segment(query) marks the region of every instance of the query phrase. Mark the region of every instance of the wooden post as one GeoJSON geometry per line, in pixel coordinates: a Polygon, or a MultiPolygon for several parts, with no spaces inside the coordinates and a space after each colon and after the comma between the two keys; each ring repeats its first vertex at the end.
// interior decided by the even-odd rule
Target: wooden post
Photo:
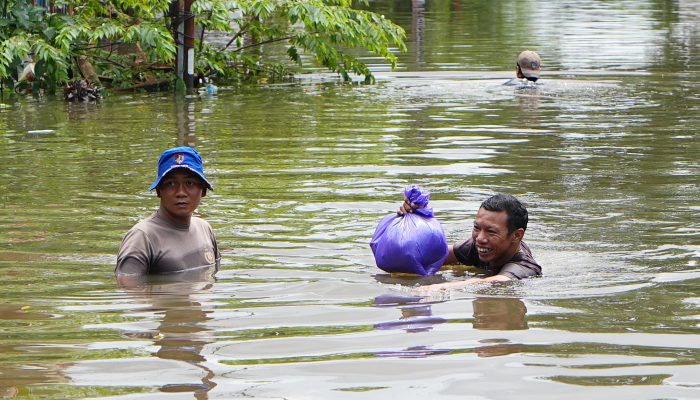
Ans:
{"type": "Polygon", "coordinates": [[[178,21],[176,37],[177,46],[177,76],[183,80],[188,91],[192,90],[194,82],[194,64],[195,60],[194,49],[195,22],[194,17],[191,13],[191,7],[194,0],[177,0],[177,17],[178,21]]]}
{"type": "Polygon", "coordinates": [[[184,39],[187,63],[187,67],[183,76],[183,80],[185,81],[187,89],[191,90],[193,89],[194,77],[195,52],[194,48],[195,40],[195,20],[194,16],[191,12],[191,8],[194,0],[185,0],[185,16],[184,27],[185,35],[184,39]]]}

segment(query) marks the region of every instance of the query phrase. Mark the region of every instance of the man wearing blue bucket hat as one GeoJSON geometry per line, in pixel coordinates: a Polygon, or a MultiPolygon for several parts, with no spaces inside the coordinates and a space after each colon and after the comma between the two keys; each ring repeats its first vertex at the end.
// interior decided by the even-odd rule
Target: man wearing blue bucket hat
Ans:
{"type": "Polygon", "coordinates": [[[149,190],[155,189],[160,201],[159,209],[151,216],[139,222],[127,232],[120,246],[115,272],[118,276],[177,273],[201,268],[216,267],[220,258],[216,238],[209,223],[193,215],[207,191],[214,189],[205,176],[201,157],[195,149],[188,147],[175,147],[163,152],[158,162],[157,175],[149,190]]]}

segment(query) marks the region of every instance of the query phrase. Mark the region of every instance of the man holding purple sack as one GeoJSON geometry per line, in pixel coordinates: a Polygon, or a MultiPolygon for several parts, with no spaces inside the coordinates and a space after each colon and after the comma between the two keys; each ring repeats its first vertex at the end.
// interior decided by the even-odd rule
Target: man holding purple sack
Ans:
{"type": "MultiPolygon", "coordinates": [[[[473,283],[518,280],[541,275],[541,266],[534,260],[531,250],[523,241],[528,221],[528,214],[526,209],[518,199],[511,195],[498,194],[489,198],[482,203],[474,220],[471,238],[463,242],[454,244],[449,246],[449,253],[443,265],[458,264],[472,265],[484,270],[486,275],[482,278],[472,278],[460,281],[424,286],[420,290],[441,290],[466,286],[473,283]]],[[[421,207],[406,200],[399,209],[399,214],[412,213],[421,207]]]]}
{"type": "Polygon", "coordinates": [[[434,275],[442,266],[449,253],[448,245],[442,227],[435,217],[432,209],[428,206],[430,194],[422,190],[416,185],[405,187],[404,198],[413,205],[412,212],[399,215],[393,213],[384,217],[377,227],[370,243],[377,266],[386,272],[395,273],[415,274],[423,276],[434,275]]]}

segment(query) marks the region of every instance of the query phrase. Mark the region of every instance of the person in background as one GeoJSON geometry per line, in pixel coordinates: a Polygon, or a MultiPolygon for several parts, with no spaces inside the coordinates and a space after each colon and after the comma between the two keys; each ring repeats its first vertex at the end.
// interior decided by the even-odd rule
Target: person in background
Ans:
{"type": "Polygon", "coordinates": [[[522,85],[527,84],[530,82],[534,83],[539,79],[541,70],[541,59],[537,52],[527,50],[520,53],[517,58],[516,65],[516,78],[510,80],[505,83],[505,85],[522,85]]]}
{"type": "MultiPolygon", "coordinates": [[[[424,286],[418,290],[425,291],[462,287],[470,284],[482,282],[496,282],[525,279],[530,277],[541,276],[541,267],[535,260],[530,249],[523,241],[524,236],[528,221],[528,213],[524,205],[515,196],[504,194],[497,194],[487,199],[481,204],[474,221],[470,239],[449,246],[449,254],[443,265],[456,264],[460,263],[477,267],[483,271],[483,276],[464,280],[424,286]]],[[[405,201],[398,210],[399,214],[411,213],[418,207],[414,204],[405,201]]]]}
{"type": "Polygon", "coordinates": [[[220,254],[214,233],[209,223],[193,214],[200,204],[201,198],[206,196],[207,190],[214,190],[205,176],[201,156],[195,149],[188,147],[175,147],[163,152],[158,162],[157,177],[148,190],[155,189],[160,201],[159,209],[149,217],[139,222],[128,231],[122,241],[117,258],[115,273],[119,281],[122,277],[177,273],[210,267],[218,267],[220,254]]]}

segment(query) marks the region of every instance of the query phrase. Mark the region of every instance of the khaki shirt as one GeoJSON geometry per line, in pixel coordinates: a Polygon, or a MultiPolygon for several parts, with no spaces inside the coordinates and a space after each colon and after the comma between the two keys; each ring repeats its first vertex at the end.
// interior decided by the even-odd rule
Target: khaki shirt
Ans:
{"type": "Polygon", "coordinates": [[[218,264],[220,257],[215,236],[209,223],[199,217],[192,217],[189,225],[176,225],[156,213],[141,221],[129,230],[122,241],[117,260],[115,274],[119,275],[124,274],[135,275],[176,273],[202,267],[207,267],[218,264]]]}

